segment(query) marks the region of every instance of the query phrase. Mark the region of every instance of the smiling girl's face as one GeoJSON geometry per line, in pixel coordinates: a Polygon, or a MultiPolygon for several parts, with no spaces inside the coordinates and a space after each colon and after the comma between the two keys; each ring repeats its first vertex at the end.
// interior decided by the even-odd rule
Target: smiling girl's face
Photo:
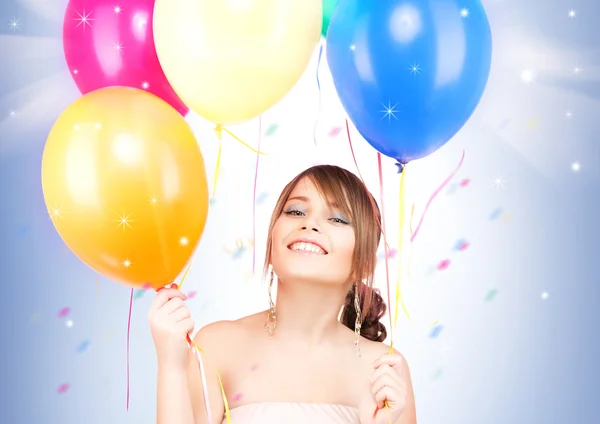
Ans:
{"type": "Polygon", "coordinates": [[[272,262],[275,272],[282,281],[290,280],[323,284],[346,285],[350,280],[355,242],[355,234],[350,217],[343,213],[337,204],[328,204],[310,178],[304,177],[296,185],[290,194],[273,228],[272,235],[272,262]]]}

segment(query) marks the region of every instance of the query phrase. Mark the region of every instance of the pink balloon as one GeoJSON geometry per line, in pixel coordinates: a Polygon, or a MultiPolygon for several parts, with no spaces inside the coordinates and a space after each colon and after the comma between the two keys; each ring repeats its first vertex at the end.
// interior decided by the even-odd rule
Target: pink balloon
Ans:
{"type": "Polygon", "coordinates": [[[118,6],[119,2],[112,0],[70,0],[65,15],[63,27],[63,46],[66,60],[76,84],[82,94],[109,86],[127,86],[146,90],[166,101],[184,116],[189,110],[172,89],[159,63],[153,38],[152,18],[155,0],[129,0],[118,6]]]}

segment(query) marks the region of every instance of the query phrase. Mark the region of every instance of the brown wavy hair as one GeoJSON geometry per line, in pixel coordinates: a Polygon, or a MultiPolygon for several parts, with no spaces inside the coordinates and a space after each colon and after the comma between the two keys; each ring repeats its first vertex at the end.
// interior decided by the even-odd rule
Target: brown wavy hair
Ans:
{"type": "Polygon", "coordinates": [[[357,314],[354,304],[355,289],[359,289],[361,312],[361,335],[369,340],[383,342],[387,335],[386,328],[380,321],[386,311],[386,305],[378,290],[373,288],[373,280],[377,260],[376,255],[381,236],[381,213],[374,198],[359,178],[348,170],[332,165],[318,165],[307,169],[295,177],[282,191],[273,212],[269,226],[265,262],[265,276],[269,265],[271,257],[272,234],[275,223],[282,213],[286,202],[299,181],[306,177],[312,181],[320,193],[329,204],[338,204],[343,213],[350,217],[355,234],[355,245],[350,276],[355,280],[346,296],[340,319],[341,323],[353,330],[357,314]]]}

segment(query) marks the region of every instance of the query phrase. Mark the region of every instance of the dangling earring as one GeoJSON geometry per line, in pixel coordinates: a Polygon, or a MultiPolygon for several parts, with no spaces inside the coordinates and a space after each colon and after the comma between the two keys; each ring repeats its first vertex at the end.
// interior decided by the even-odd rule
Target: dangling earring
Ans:
{"type": "Polygon", "coordinates": [[[355,330],[355,339],[354,344],[357,351],[358,356],[361,357],[360,345],[361,319],[361,315],[360,300],[358,292],[358,283],[355,284],[354,301],[354,305],[356,313],[355,330]]]}
{"type": "Polygon", "coordinates": [[[275,305],[272,298],[272,290],[274,279],[274,271],[272,266],[270,266],[269,286],[268,291],[269,309],[264,327],[270,339],[274,337],[277,323],[276,310],[275,305]]]}

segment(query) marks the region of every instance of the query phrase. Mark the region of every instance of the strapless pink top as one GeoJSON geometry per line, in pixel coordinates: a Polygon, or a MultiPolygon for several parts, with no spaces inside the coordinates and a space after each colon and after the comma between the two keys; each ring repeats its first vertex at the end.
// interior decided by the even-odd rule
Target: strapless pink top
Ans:
{"type": "MultiPolygon", "coordinates": [[[[269,402],[247,404],[230,409],[231,424],[360,424],[358,409],[348,406],[334,404],[312,403],[269,402]]],[[[221,424],[227,424],[226,418],[221,424]]]]}

